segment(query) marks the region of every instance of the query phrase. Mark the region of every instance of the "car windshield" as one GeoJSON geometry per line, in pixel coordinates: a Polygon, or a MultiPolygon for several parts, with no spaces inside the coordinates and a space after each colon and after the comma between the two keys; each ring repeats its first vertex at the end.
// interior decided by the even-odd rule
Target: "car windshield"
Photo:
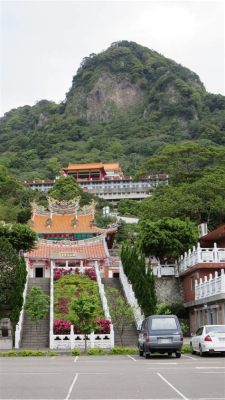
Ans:
{"type": "Polygon", "coordinates": [[[212,326],[207,326],[206,329],[206,333],[213,332],[221,333],[225,333],[225,325],[216,325],[212,326]]]}
{"type": "Polygon", "coordinates": [[[165,317],[167,318],[152,318],[152,322],[151,326],[152,330],[164,330],[173,329],[177,329],[177,326],[175,318],[169,317],[165,317]]]}

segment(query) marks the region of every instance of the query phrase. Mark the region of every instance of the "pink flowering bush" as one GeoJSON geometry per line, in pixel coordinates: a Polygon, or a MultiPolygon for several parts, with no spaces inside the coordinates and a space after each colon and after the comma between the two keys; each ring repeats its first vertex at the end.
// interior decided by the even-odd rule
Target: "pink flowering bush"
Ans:
{"type": "Polygon", "coordinates": [[[97,280],[95,268],[93,267],[89,268],[86,268],[85,271],[85,275],[86,275],[91,279],[95,281],[97,280]]]}
{"type": "Polygon", "coordinates": [[[111,322],[110,320],[101,319],[97,320],[98,327],[97,332],[97,333],[102,334],[109,334],[110,332],[110,326],[111,322]]]}
{"type": "Polygon", "coordinates": [[[62,320],[55,320],[54,322],[54,326],[53,328],[54,334],[69,334],[70,332],[71,323],[70,321],[62,320]]]}
{"type": "Polygon", "coordinates": [[[68,304],[69,300],[65,298],[60,298],[58,304],[58,309],[61,314],[67,314],[68,312],[68,304]]]}

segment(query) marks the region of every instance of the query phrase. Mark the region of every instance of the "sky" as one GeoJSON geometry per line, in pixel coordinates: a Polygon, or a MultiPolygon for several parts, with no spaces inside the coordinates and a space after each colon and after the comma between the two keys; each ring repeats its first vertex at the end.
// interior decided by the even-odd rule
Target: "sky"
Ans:
{"type": "Polygon", "coordinates": [[[108,48],[112,42],[123,40],[134,41],[156,51],[196,72],[209,92],[219,94],[225,94],[225,53],[224,38],[225,2],[221,0],[208,1],[204,0],[163,0],[135,1],[125,0],[83,1],[70,0],[43,0],[35,1],[31,0],[23,1],[0,0],[0,69],[0,115],[16,107],[27,105],[33,105],[38,101],[45,99],[61,102],[71,86],[72,80],[83,58],[92,53],[98,53],[108,48]]]}

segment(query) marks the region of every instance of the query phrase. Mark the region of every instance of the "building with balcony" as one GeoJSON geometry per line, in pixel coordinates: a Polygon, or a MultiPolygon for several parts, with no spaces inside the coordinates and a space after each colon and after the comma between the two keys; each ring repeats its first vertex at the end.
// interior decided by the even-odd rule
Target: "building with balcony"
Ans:
{"type": "Polygon", "coordinates": [[[184,296],[184,305],[189,309],[190,327],[192,333],[202,324],[225,324],[225,277],[224,273],[225,265],[225,225],[223,225],[201,237],[196,247],[186,253],[179,259],[178,264],[179,275],[182,279],[184,296]]]}
{"type": "MultiPolygon", "coordinates": [[[[164,184],[168,184],[168,175],[162,174],[151,175],[147,177],[143,178],[138,181],[134,181],[132,177],[124,175],[119,163],[99,163],[77,164],[69,164],[68,167],[63,168],[62,172],[64,176],[73,176],[82,188],[84,190],[94,195],[109,201],[112,202],[116,202],[122,199],[127,199],[140,200],[150,196],[152,191],[158,186],[164,184]]],[[[41,191],[48,192],[55,182],[55,180],[34,180],[32,181],[24,181],[25,185],[30,187],[31,189],[41,191]]]]}

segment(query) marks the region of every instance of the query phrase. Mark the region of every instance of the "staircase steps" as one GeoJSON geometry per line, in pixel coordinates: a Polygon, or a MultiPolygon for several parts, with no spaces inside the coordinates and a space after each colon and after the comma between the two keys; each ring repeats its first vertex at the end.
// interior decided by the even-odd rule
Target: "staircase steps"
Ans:
{"type": "MultiPolygon", "coordinates": [[[[23,329],[22,333],[21,348],[49,348],[49,339],[50,319],[50,315],[48,311],[47,316],[36,325],[34,322],[30,321],[25,310],[24,316],[23,329]]],[[[41,288],[45,294],[50,295],[50,278],[29,278],[28,283],[28,294],[32,287],[41,287],[41,288]]]]}
{"type": "MultiPolygon", "coordinates": [[[[122,336],[122,345],[125,346],[137,346],[138,335],[135,323],[133,323],[131,327],[126,327],[124,332],[122,336]]],[[[101,280],[105,287],[105,291],[108,288],[114,288],[118,290],[125,300],[127,302],[125,297],[124,294],[122,286],[119,278],[105,278],[101,280]]],[[[114,331],[115,336],[114,338],[116,347],[117,346],[121,346],[121,341],[119,336],[116,330],[116,326],[113,320],[112,321],[112,322],[114,326],[114,331]]],[[[108,298],[108,303],[110,308],[110,302],[108,298]]],[[[107,297],[107,293],[106,292],[106,297],[107,297]]]]}

